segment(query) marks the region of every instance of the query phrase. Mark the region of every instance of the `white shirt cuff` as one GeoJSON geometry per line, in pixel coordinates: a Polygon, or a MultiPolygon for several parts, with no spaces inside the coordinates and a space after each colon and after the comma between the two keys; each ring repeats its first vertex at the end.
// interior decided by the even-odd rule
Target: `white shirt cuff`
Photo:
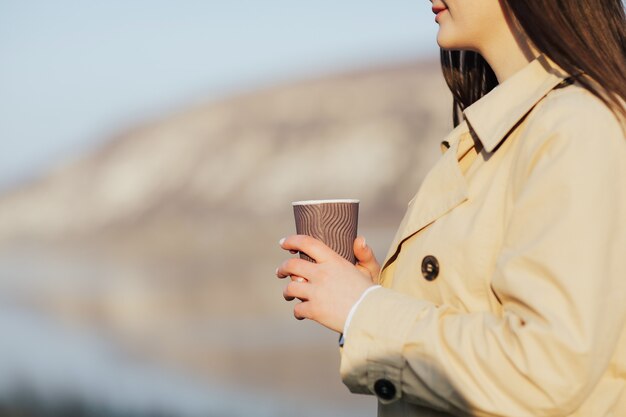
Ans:
{"type": "Polygon", "coordinates": [[[366,289],[350,310],[344,325],[342,336],[340,340],[340,345],[343,345],[344,340],[352,318],[360,304],[370,292],[381,287],[380,285],[375,285],[366,289]]]}

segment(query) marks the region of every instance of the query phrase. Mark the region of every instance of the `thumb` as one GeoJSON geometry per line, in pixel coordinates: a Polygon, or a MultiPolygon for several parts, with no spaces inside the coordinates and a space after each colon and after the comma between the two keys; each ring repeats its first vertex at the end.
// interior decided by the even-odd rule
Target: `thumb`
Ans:
{"type": "Polygon", "coordinates": [[[376,259],[372,249],[368,246],[365,237],[360,236],[355,239],[354,246],[354,253],[357,260],[357,268],[369,275],[373,282],[377,280],[380,269],[380,265],[376,259]]]}

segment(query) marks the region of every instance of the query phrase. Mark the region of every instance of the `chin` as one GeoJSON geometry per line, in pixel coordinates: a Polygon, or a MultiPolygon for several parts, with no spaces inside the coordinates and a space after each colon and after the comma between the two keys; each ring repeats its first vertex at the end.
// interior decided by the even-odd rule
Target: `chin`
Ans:
{"type": "Polygon", "coordinates": [[[437,43],[441,48],[446,49],[459,49],[455,47],[458,42],[455,42],[454,36],[450,36],[452,35],[444,26],[440,26],[437,36],[437,43]]]}
{"type": "Polygon", "coordinates": [[[442,28],[440,28],[437,37],[437,43],[440,48],[448,50],[476,50],[470,43],[464,41],[457,36],[442,28]]]}
{"type": "Polygon", "coordinates": [[[440,48],[445,49],[454,49],[450,47],[448,42],[446,42],[446,40],[438,36],[437,39],[437,43],[440,48]]]}

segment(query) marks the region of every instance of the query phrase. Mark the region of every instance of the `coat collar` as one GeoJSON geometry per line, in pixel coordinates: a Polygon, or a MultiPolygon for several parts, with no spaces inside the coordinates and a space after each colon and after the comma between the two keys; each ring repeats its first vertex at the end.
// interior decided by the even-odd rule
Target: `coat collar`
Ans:
{"type": "Polygon", "coordinates": [[[383,265],[381,280],[385,279],[385,269],[394,262],[400,251],[403,242],[463,202],[468,199],[468,185],[457,158],[471,147],[470,128],[486,152],[491,153],[524,116],[550,91],[567,77],[567,74],[545,56],[540,56],[465,110],[464,114],[465,120],[456,127],[445,139],[442,143],[443,156],[425,178],[418,192],[411,202],[403,220],[397,232],[383,265]]]}
{"type": "Polygon", "coordinates": [[[463,113],[468,124],[476,134],[486,151],[491,153],[515,126],[545,95],[566,78],[568,74],[546,56],[540,55],[525,67],[497,86],[482,98],[465,109],[463,113]]]}

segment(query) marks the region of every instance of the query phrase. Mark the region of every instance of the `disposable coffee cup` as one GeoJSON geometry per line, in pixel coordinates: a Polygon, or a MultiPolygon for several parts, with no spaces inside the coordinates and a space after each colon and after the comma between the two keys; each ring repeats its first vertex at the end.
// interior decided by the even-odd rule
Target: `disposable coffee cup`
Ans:
{"type": "MultiPolygon", "coordinates": [[[[297,234],[312,236],[321,241],[353,264],[357,262],[354,253],[354,241],[357,235],[359,200],[351,199],[334,199],[332,200],[317,200],[297,201],[292,203],[293,207],[297,234]]],[[[299,258],[316,262],[302,251],[299,258]]]]}

